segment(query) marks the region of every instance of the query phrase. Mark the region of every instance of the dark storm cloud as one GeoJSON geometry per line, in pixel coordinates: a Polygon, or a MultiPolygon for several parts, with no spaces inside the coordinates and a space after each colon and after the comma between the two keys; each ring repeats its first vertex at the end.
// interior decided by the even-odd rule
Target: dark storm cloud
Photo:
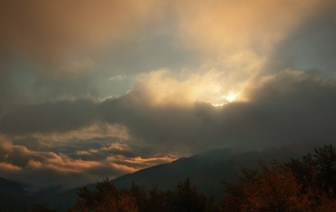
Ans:
{"type": "Polygon", "coordinates": [[[261,146],[294,142],[301,142],[307,140],[322,140],[331,141],[336,138],[333,128],[336,124],[336,83],[334,79],[323,78],[317,74],[294,71],[284,71],[275,75],[266,77],[249,89],[247,95],[251,99],[247,102],[236,102],[216,108],[209,103],[198,102],[191,106],[186,106],[170,104],[156,105],[151,102],[154,97],[148,95],[149,91],[140,86],[120,98],[110,99],[100,103],[94,103],[88,100],[70,102],[66,101],[36,105],[24,106],[1,119],[0,124],[2,132],[15,134],[22,133],[27,134],[31,132],[63,132],[81,128],[92,124],[96,121],[105,122],[112,124],[121,124],[127,127],[132,137],[159,148],[169,148],[173,150],[187,148],[196,151],[223,146],[234,145],[252,145],[261,146]]]}
{"type": "Polygon", "coordinates": [[[47,102],[42,104],[34,105],[28,105],[22,106],[13,112],[9,115],[5,115],[1,120],[0,127],[3,132],[10,133],[23,133],[46,132],[58,132],[69,131],[67,130],[82,128],[91,124],[99,117],[97,113],[96,107],[94,102],[87,100],[80,100],[76,101],[69,101],[47,102]]]}
{"type": "Polygon", "coordinates": [[[230,134],[232,138],[239,138],[247,144],[252,141],[256,144],[268,145],[271,144],[280,144],[294,142],[316,141],[325,142],[334,142],[336,135],[332,127],[335,126],[336,86],[334,79],[325,79],[316,74],[288,71],[284,71],[268,79],[259,87],[253,90],[250,95],[251,101],[241,105],[237,105],[239,109],[235,109],[234,103],[231,109],[232,113],[226,113],[222,120],[227,120],[225,124],[231,129],[226,131],[230,134]]]}
{"type": "MultiPolygon", "coordinates": [[[[149,142],[159,142],[163,145],[176,145],[181,144],[198,150],[206,148],[213,148],[228,145],[250,145],[261,146],[294,142],[301,142],[309,140],[320,140],[331,141],[336,138],[333,128],[336,123],[335,109],[336,105],[336,87],[335,80],[321,77],[317,74],[291,71],[284,71],[276,75],[267,77],[256,85],[249,88],[248,96],[251,100],[247,102],[234,102],[222,107],[214,107],[210,104],[202,103],[195,104],[193,108],[173,107],[168,105],[160,107],[145,107],[131,103],[125,104],[134,108],[123,121],[133,135],[149,142]],[[133,115],[131,119],[127,117],[133,115]]],[[[139,98],[139,93],[132,98],[139,98]]],[[[130,92],[128,98],[133,97],[130,92]]]]}

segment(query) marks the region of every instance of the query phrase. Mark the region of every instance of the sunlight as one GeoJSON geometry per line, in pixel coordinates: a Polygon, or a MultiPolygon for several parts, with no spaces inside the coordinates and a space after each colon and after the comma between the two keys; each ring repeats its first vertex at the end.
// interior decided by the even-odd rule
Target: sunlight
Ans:
{"type": "Polygon", "coordinates": [[[225,98],[230,102],[232,102],[237,98],[238,94],[236,93],[233,92],[229,93],[225,98]]]}
{"type": "Polygon", "coordinates": [[[211,103],[212,106],[217,107],[222,107],[222,106],[227,104],[228,103],[223,103],[215,104],[211,103]]]}

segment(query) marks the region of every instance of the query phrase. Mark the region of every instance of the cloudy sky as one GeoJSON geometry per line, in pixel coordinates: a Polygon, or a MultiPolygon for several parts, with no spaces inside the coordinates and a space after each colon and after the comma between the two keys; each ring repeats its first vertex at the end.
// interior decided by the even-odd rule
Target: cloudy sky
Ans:
{"type": "Polygon", "coordinates": [[[99,180],[106,176],[112,178],[147,167],[172,161],[177,158],[217,148],[236,146],[246,146],[253,148],[309,142],[336,142],[336,2],[332,0],[207,0],[123,0],[69,0],[50,1],[38,0],[0,0],[0,176],[32,184],[38,187],[61,184],[64,188],[78,186],[99,180]]]}

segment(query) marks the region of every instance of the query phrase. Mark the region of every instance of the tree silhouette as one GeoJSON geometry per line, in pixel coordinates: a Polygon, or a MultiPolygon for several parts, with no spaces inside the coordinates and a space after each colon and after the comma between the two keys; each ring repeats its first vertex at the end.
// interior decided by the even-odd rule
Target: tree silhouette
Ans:
{"type": "Polygon", "coordinates": [[[303,160],[295,159],[291,159],[290,163],[285,163],[285,166],[289,167],[295,176],[297,181],[303,185],[303,189],[307,188],[311,185],[316,185],[320,191],[326,194],[330,195],[335,199],[336,183],[336,152],[335,148],[330,144],[317,149],[315,147],[315,154],[308,154],[301,159],[303,160]]]}
{"type": "Polygon", "coordinates": [[[166,193],[160,190],[159,190],[157,186],[154,186],[149,192],[148,204],[147,208],[148,212],[162,212],[166,211],[166,201],[167,197],[166,193]]]}
{"type": "Polygon", "coordinates": [[[32,206],[30,211],[33,212],[59,212],[56,210],[50,209],[45,206],[40,204],[37,204],[32,206]]]}
{"type": "Polygon", "coordinates": [[[137,212],[136,202],[134,196],[131,195],[131,193],[125,190],[118,190],[114,185],[109,182],[108,177],[101,182],[97,182],[96,186],[94,190],[92,190],[85,186],[78,188],[77,192],[79,198],[73,208],[68,211],[75,212],[84,212],[88,211],[101,212],[109,211],[110,212],[137,212]]]}
{"type": "Polygon", "coordinates": [[[168,211],[194,212],[198,212],[205,211],[206,207],[207,199],[203,194],[199,194],[196,186],[192,186],[188,177],[184,182],[179,182],[176,187],[175,191],[168,191],[166,192],[167,198],[167,207],[168,211]]]}

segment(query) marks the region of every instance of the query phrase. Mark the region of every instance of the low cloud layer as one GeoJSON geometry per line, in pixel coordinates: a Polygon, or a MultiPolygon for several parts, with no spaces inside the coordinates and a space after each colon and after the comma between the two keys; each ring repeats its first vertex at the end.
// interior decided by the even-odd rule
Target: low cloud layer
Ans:
{"type": "MultiPolygon", "coordinates": [[[[35,189],[42,188],[46,186],[57,186],[61,185],[62,189],[71,188],[75,186],[80,186],[97,180],[107,176],[114,178],[124,174],[136,171],[142,168],[172,161],[174,157],[170,155],[153,157],[149,158],[142,158],[140,154],[132,155],[128,155],[127,152],[132,150],[125,144],[113,143],[109,146],[101,146],[97,149],[77,150],[74,155],[68,155],[56,148],[52,148],[48,151],[44,150],[32,150],[20,145],[13,144],[10,140],[1,137],[0,155],[0,173],[2,177],[26,183],[31,186],[30,189],[35,189]],[[60,153],[54,153],[58,151],[60,153]]],[[[85,148],[85,144],[78,144],[81,148],[85,148]]],[[[71,148],[71,142],[66,145],[71,148]]]]}

